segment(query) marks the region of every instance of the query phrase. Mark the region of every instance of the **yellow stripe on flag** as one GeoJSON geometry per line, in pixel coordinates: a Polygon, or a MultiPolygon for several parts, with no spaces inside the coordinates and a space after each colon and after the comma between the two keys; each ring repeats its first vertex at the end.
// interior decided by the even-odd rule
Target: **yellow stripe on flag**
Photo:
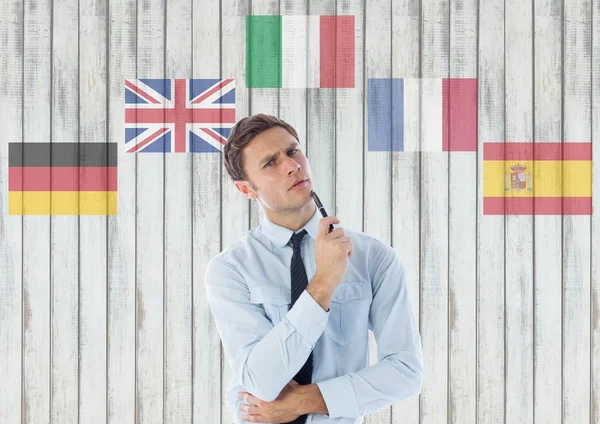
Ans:
{"type": "Polygon", "coordinates": [[[9,191],[9,215],[117,215],[117,209],[118,191],[9,191]]]}
{"type": "Polygon", "coordinates": [[[590,161],[507,161],[485,160],[484,165],[484,197],[592,197],[592,165],[590,161]],[[530,172],[531,190],[523,189],[524,190],[506,189],[511,187],[510,178],[512,171],[510,167],[517,164],[526,166],[525,175],[530,172]]]}

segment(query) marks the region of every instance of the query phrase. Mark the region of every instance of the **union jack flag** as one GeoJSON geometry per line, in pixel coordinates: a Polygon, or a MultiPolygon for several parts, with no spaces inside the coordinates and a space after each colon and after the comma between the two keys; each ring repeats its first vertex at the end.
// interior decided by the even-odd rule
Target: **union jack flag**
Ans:
{"type": "Polygon", "coordinates": [[[127,152],[217,152],[221,151],[235,122],[235,83],[233,79],[125,79],[125,144],[127,152]]]}

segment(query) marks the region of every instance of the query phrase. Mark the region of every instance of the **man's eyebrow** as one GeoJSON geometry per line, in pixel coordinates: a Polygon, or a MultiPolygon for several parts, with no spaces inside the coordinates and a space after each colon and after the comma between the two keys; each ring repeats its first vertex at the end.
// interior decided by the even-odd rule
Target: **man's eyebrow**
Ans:
{"type": "MultiPolygon", "coordinates": [[[[259,162],[259,166],[261,166],[265,164],[271,160],[276,158],[278,154],[278,152],[273,154],[272,154],[265,157],[259,162]]],[[[300,146],[298,142],[297,141],[293,141],[288,147],[288,149],[293,148],[299,148],[300,146]]]]}

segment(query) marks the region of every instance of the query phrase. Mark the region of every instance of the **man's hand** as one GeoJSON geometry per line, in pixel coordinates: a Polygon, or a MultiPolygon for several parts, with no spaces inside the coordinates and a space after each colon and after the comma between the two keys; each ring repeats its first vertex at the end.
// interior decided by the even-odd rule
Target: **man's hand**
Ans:
{"type": "Polygon", "coordinates": [[[239,392],[239,396],[244,398],[245,403],[239,405],[240,410],[247,412],[247,415],[242,416],[242,419],[248,422],[271,423],[285,423],[293,421],[301,415],[295,411],[300,402],[301,398],[296,388],[300,386],[293,378],[282,390],[277,398],[271,402],[266,402],[258,398],[247,392],[239,392]]]}

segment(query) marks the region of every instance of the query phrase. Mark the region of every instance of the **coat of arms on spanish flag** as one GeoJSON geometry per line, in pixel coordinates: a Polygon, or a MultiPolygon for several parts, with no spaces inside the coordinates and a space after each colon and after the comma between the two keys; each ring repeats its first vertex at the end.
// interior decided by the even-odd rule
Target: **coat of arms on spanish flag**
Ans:
{"type": "Polygon", "coordinates": [[[484,188],[483,211],[484,215],[592,215],[592,144],[588,142],[488,142],[483,145],[484,188]]]}

